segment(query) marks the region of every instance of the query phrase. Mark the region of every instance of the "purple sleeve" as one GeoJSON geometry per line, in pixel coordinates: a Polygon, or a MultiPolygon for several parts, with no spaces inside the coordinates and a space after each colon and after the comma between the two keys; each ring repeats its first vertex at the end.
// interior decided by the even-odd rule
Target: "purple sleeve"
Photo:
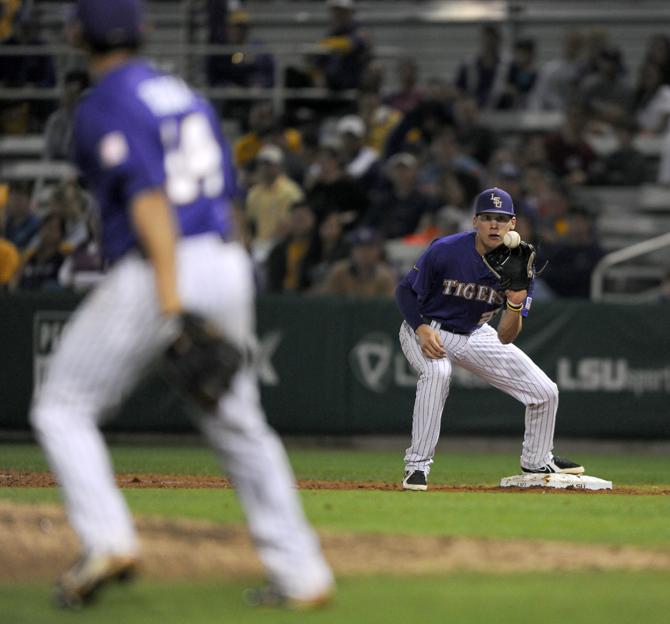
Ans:
{"type": "Polygon", "coordinates": [[[415,330],[424,322],[419,310],[418,298],[411,286],[406,276],[397,286],[395,294],[397,304],[403,316],[409,325],[415,330]]]}

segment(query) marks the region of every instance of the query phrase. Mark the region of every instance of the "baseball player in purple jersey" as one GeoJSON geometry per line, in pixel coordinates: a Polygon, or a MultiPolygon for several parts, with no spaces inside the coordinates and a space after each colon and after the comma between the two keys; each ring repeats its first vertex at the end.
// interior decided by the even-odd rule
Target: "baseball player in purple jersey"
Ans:
{"type": "Polygon", "coordinates": [[[582,466],[552,454],[555,419],[558,403],[558,387],[528,356],[513,344],[522,327],[522,312],[528,295],[527,291],[501,291],[498,281],[483,262],[482,255],[502,244],[504,235],[515,226],[515,213],[511,196],[502,189],[492,188],[482,192],[476,199],[472,231],[435,239],[396,288],[396,300],[404,318],[400,331],[400,343],[406,358],[419,375],[414,406],[411,445],[406,451],[403,489],[424,491],[438,440],[443,409],[448,395],[453,365],[459,365],[525,404],[525,434],[522,447],[521,466],[524,472],[581,474],[584,470],[582,466]],[[497,331],[487,322],[502,309],[497,331]]]}
{"type": "MultiPolygon", "coordinates": [[[[96,84],[77,108],[75,128],[77,162],[100,206],[104,249],[113,266],[103,281],[78,309],[64,332],[43,385],[32,404],[31,421],[64,494],[66,509],[83,548],[82,558],[58,580],[56,598],[63,607],[82,604],[104,583],[132,575],[139,557],[139,544],[128,508],[115,483],[112,466],[98,426],[104,414],[122,399],[149,363],[173,341],[183,313],[196,313],[207,319],[241,349],[254,341],[253,269],[242,246],[231,240],[230,199],[236,185],[230,152],[211,107],[176,76],[162,73],[136,54],[142,40],[143,14],[140,0],[79,0],[72,27],[76,39],[89,55],[89,69],[96,84]]],[[[278,437],[267,425],[260,403],[256,377],[248,365],[234,375],[231,386],[210,411],[202,411],[197,421],[236,486],[258,553],[269,574],[270,586],[248,596],[252,602],[304,607],[322,605],[333,592],[333,575],[303,514],[290,467],[278,437]]]]}

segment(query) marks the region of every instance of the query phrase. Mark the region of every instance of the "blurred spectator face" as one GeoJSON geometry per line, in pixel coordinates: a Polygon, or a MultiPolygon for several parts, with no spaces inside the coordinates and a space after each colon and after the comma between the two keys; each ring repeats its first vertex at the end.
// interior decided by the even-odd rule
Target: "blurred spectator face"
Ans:
{"type": "Polygon", "coordinates": [[[535,234],[533,226],[531,221],[526,217],[522,215],[517,215],[517,218],[515,230],[518,232],[522,240],[527,242],[534,243],[535,239],[535,234]]]}
{"type": "Polygon", "coordinates": [[[381,91],[385,78],[385,70],[383,65],[379,62],[373,61],[365,68],[361,77],[359,89],[364,91],[377,92],[381,91]]]}
{"type": "Polygon", "coordinates": [[[341,168],[338,150],[333,147],[320,147],[317,158],[317,163],[319,167],[320,174],[326,176],[341,172],[341,168]]]}
{"type": "Polygon", "coordinates": [[[90,82],[87,73],[82,71],[75,72],[71,72],[64,77],[62,101],[64,107],[71,108],[77,102],[82,92],[89,86],[90,82]]]}
{"type": "Polygon", "coordinates": [[[446,205],[454,207],[465,207],[466,203],[466,195],[463,186],[457,176],[451,172],[447,172],[441,179],[440,198],[443,202],[446,205]]]}
{"type": "Polygon", "coordinates": [[[228,37],[231,44],[244,44],[247,40],[251,26],[250,17],[245,11],[233,11],[228,18],[228,37]]]}
{"type": "Polygon", "coordinates": [[[293,236],[296,237],[303,238],[311,236],[313,230],[315,226],[315,215],[309,206],[300,204],[292,209],[290,219],[290,229],[293,236]]]}
{"type": "Polygon", "coordinates": [[[431,152],[436,159],[441,162],[449,162],[460,153],[460,147],[451,129],[444,129],[431,144],[431,152]]]}
{"type": "Polygon", "coordinates": [[[258,171],[260,181],[265,184],[271,185],[283,171],[283,157],[281,149],[275,145],[267,144],[259,152],[257,157],[258,171]]]}
{"type": "Polygon", "coordinates": [[[579,31],[568,31],[564,36],[562,45],[563,55],[566,59],[574,60],[578,58],[582,52],[584,45],[584,39],[582,35],[579,31]]]}
{"type": "Polygon", "coordinates": [[[417,166],[416,159],[412,156],[408,154],[400,154],[405,157],[401,161],[399,158],[396,162],[390,163],[389,172],[389,177],[396,191],[404,192],[408,192],[414,187],[417,175],[417,166]]]}
{"type": "Polygon", "coordinates": [[[356,154],[361,149],[362,145],[362,138],[350,132],[343,132],[340,136],[342,151],[345,156],[351,156],[356,154]]]}
{"type": "Polygon", "coordinates": [[[370,269],[379,263],[381,259],[382,247],[380,242],[376,241],[370,241],[372,242],[361,243],[352,245],[351,256],[352,260],[357,267],[363,270],[370,269]]]}
{"type": "Polygon", "coordinates": [[[262,135],[272,129],[274,125],[274,115],[272,105],[270,102],[260,102],[252,106],[249,117],[249,122],[250,130],[259,135],[262,135]]]}
{"type": "Polygon", "coordinates": [[[663,66],[670,62],[670,38],[663,34],[657,34],[652,37],[649,44],[649,60],[661,66],[663,66]]]}
{"type": "Polygon", "coordinates": [[[43,249],[56,250],[62,241],[63,233],[64,230],[62,218],[58,215],[52,214],[45,218],[40,227],[40,245],[43,249]]]}
{"type": "Polygon", "coordinates": [[[480,43],[483,54],[489,56],[497,56],[500,44],[500,36],[496,27],[491,25],[484,25],[480,32],[480,43]]]}
{"type": "Polygon", "coordinates": [[[343,231],[339,216],[336,212],[332,212],[326,216],[319,227],[319,237],[325,242],[337,243],[340,239],[343,231]]]}
{"type": "Polygon", "coordinates": [[[353,21],[353,11],[351,8],[332,6],[330,12],[332,24],[335,29],[347,28],[353,21]]]}
{"type": "Polygon", "coordinates": [[[402,90],[409,90],[415,86],[418,80],[418,68],[416,63],[413,59],[405,58],[397,62],[397,76],[402,90]]]}
{"type": "Polygon", "coordinates": [[[13,185],[10,188],[8,201],[6,207],[7,218],[20,221],[28,217],[31,211],[31,190],[23,185],[13,185]]]}
{"type": "Polygon", "coordinates": [[[535,43],[531,40],[521,40],[516,43],[513,51],[514,61],[519,65],[523,67],[528,67],[534,64],[535,57],[535,43]]]}
{"type": "Polygon", "coordinates": [[[658,87],[663,83],[663,75],[660,67],[654,63],[649,62],[642,65],[640,69],[639,80],[639,87],[648,92],[655,92],[658,87]]]}
{"type": "Polygon", "coordinates": [[[578,246],[587,246],[593,242],[593,228],[590,218],[586,215],[580,212],[574,212],[567,215],[568,227],[567,233],[571,243],[578,246]]]}
{"type": "Polygon", "coordinates": [[[479,111],[476,99],[469,96],[465,96],[457,99],[454,104],[453,111],[457,125],[474,125],[478,119],[479,111]]]}

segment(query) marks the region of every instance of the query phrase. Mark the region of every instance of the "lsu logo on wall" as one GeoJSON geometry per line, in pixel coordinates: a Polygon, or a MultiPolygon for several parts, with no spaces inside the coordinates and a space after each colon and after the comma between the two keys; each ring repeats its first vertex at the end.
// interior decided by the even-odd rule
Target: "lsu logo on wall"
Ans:
{"type": "MultiPolygon", "coordinates": [[[[373,332],[365,335],[354,345],[349,354],[349,362],[356,380],[367,389],[377,393],[382,393],[394,386],[402,388],[415,388],[417,381],[418,375],[410,366],[400,348],[397,339],[381,332],[373,332]]],[[[452,374],[453,385],[457,387],[474,388],[486,388],[488,384],[471,373],[458,367],[454,367],[452,374]]]]}

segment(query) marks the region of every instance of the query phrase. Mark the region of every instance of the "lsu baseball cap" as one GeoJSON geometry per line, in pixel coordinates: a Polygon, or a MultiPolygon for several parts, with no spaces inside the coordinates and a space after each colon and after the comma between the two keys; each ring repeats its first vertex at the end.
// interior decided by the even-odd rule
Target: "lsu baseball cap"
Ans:
{"type": "Polygon", "coordinates": [[[512,216],[516,216],[512,199],[508,192],[496,187],[484,190],[480,193],[475,200],[475,214],[478,215],[482,213],[497,213],[506,214],[512,216]]]}
{"type": "Polygon", "coordinates": [[[78,0],[74,12],[73,19],[80,24],[84,39],[95,48],[104,49],[109,49],[126,46],[137,46],[143,39],[145,13],[143,0],[78,0]]]}

